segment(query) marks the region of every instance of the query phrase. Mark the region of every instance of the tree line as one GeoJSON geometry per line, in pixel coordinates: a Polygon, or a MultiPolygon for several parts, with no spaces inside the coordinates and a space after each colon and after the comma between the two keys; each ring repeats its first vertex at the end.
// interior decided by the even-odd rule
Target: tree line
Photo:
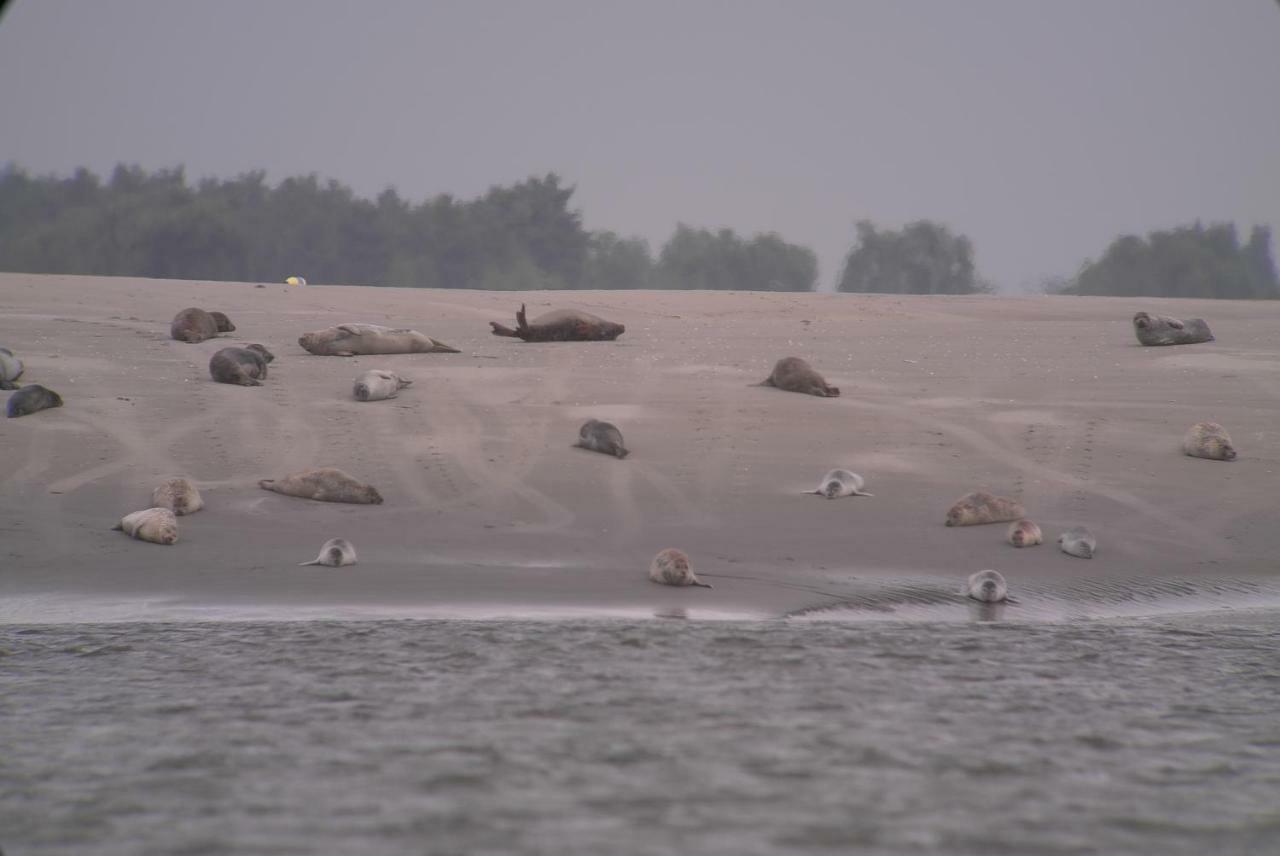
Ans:
{"type": "MultiPolygon", "coordinates": [[[[0,168],[0,271],[242,281],[277,281],[300,273],[314,283],[489,289],[718,289],[812,291],[819,275],[816,253],[771,233],[745,237],[729,229],[712,230],[680,224],[655,256],[645,239],[584,229],[580,212],[570,206],[574,190],[553,173],[507,186],[496,186],[475,199],[461,200],[445,193],[414,204],[389,188],[372,200],[361,198],[341,183],[311,175],[286,178],[272,187],[263,171],[189,183],[182,168],[149,171],[119,164],[105,181],[83,167],[68,177],[34,176],[12,164],[0,168]]],[[[1226,297],[1280,297],[1267,227],[1255,227],[1243,246],[1231,224],[1196,225],[1164,232],[1118,238],[1097,262],[1087,262],[1077,276],[1050,289],[1061,293],[1226,297]]],[[[971,240],[934,221],[920,220],[895,230],[860,221],[837,286],[840,291],[970,295],[993,290],[978,273],[971,240]]]]}

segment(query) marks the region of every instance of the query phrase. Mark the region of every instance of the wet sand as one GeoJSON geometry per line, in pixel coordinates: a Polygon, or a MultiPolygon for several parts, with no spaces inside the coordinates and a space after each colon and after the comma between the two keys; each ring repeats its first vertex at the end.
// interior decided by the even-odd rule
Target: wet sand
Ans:
{"type": "Polygon", "coordinates": [[[998,568],[1011,584],[1123,579],[1275,579],[1280,536],[1274,501],[1280,462],[1280,302],[1044,297],[934,297],[696,292],[501,292],[248,284],[0,274],[0,340],[27,363],[23,382],[45,384],[65,397],[66,407],[0,423],[0,622],[84,617],[258,614],[271,616],[597,614],[781,615],[834,602],[875,578],[962,580],[978,568],[998,568]],[[296,344],[301,333],[348,321],[412,327],[461,349],[462,354],[312,357],[296,344]],[[205,494],[206,510],[181,520],[181,540],[171,548],[138,542],[110,529],[122,515],[148,506],[151,487],[171,474],[191,477],[205,494]],[[491,335],[487,321],[511,324],[522,300],[532,317],[553,307],[581,308],[628,325],[617,342],[531,344],[491,335]],[[978,487],[1022,499],[1047,543],[1019,550],[1004,543],[1005,524],[952,529],[942,521],[954,499],[978,487]],[[379,507],[317,503],[266,492],[256,482],[313,466],[337,466],[378,487],[387,501],[379,507]],[[261,389],[216,384],[208,377],[208,358],[222,346],[262,342],[277,356],[261,389]],[[1209,320],[1216,343],[1142,349],[1129,322],[1137,310],[1209,320]],[[778,357],[807,358],[843,395],[823,400],[758,386],[778,357]],[[1199,420],[1220,421],[1230,432],[1241,458],[1230,464],[1188,458],[1178,451],[1184,429],[1199,420]],[[648,560],[668,545],[683,548],[714,589],[669,589],[646,581],[648,560]],[[189,305],[228,313],[238,330],[195,346],[169,339],[171,317],[189,305]],[[591,416],[617,423],[632,453],[625,461],[572,448],[580,424],[591,416]],[[370,368],[389,368],[415,381],[394,400],[360,404],[350,395],[354,377],[370,368]],[[875,498],[807,496],[827,469],[839,466],[861,473],[875,498]],[[361,562],[348,568],[300,567],[333,535],[353,540],[361,562]],[[1092,561],[1065,556],[1054,542],[1060,530],[1088,524],[1100,542],[1092,561]]]}

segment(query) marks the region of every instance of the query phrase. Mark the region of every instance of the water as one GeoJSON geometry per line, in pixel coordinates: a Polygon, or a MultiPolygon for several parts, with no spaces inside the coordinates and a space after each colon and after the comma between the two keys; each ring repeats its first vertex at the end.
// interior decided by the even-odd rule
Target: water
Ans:
{"type": "Polygon", "coordinates": [[[748,621],[613,620],[206,623],[0,626],[0,845],[8,856],[24,854],[489,853],[623,854],[1022,853],[1260,854],[1280,852],[1280,614],[1271,609],[1195,615],[1058,622],[748,621]]]}

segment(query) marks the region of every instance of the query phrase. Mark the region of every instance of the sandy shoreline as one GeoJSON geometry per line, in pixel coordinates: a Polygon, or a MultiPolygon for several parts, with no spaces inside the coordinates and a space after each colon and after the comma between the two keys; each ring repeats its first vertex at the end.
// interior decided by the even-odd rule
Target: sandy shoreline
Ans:
{"type": "Polygon", "coordinates": [[[1280,401],[1280,303],[1099,298],[920,297],[708,292],[490,292],[243,284],[0,274],[0,342],[26,360],[26,377],[61,392],[66,407],[0,423],[0,621],[40,620],[108,602],[180,604],[192,614],[222,608],[339,615],[344,608],[376,614],[502,611],[772,616],[836,602],[869,578],[933,579],[945,586],[980,568],[995,567],[1016,587],[1131,578],[1273,580],[1279,543],[1274,496],[1280,449],[1275,429],[1280,401]],[[295,343],[299,334],[346,320],[409,326],[461,349],[462,353],[343,358],[310,356],[295,343]],[[181,542],[169,548],[134,541],[109,528],[125,513],[145,507],[155,482],[175,473],[192,477],[205,493],[207,509],[182,521],[181,542]],[[628,325],[618,342],[531,344],[491,336],[487,321],[511,322],[522,300],[532,315],[559,306],[583,308],[628,325]],[[942,516],[954,498],[979,487],[1021,498],[1049,543],[1020,551],[1003,543],[1003,525],[946,529],[942,516]],[[256,480],[325,464],[340,467],[378,487],[387,501],[378,507],[313,503],[262,491],[256,480]],[[218,347],[260,341],[277,354],[264,388],[240,388],[211,382],[206,363],[218,347]],[[1138,347],[1128,319],[1138,310],[1209,320],[1217,342],[1170,348],[1138,347]],[[804,356],[843,391],[839,399],[820,399],[754,386],[785,355],[804,356]],[[1203,418],[1225,424],[1241,454],[1232,465],[1187,458],[1177,451],[1182,431],[1203,418]],[[667,545],[685,549],[716,589],[667,589],[644,579],[649,558],[667,545]],[[191,305],[227,312],[238,331],[195,346],[170,340],[167,325],[178,310],[191,305]],[[633,452],[625,462],[571,448],[579,424],[591,415],[617,423],[633,452]],[[398,400],[358,404],[349,391],[357,373],[388,367],[415,380],[398,400]],[[874,497],[830,501],[802,494],[835,465],[860,471],[874,497]],[[355,542],[361,563],[345,569],[299,568],[334,534],[355,542]],[[1095,530],[1100,550],[1091,562],[1067,557],[1051,541],[1077,522],[1095,530]]]}

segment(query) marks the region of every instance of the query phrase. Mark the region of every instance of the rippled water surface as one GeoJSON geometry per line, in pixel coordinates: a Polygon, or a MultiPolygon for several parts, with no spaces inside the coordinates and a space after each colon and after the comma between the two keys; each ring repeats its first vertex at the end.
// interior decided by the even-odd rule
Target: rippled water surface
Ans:
{"type": "Polygon", "coordinates": [[[0,626],[0,845],[6,854],[387,853],[1280,853],[1280,614],[1247,610],[1210,616],[1043,623],[768,621],[425,621],[0,626]]]}

